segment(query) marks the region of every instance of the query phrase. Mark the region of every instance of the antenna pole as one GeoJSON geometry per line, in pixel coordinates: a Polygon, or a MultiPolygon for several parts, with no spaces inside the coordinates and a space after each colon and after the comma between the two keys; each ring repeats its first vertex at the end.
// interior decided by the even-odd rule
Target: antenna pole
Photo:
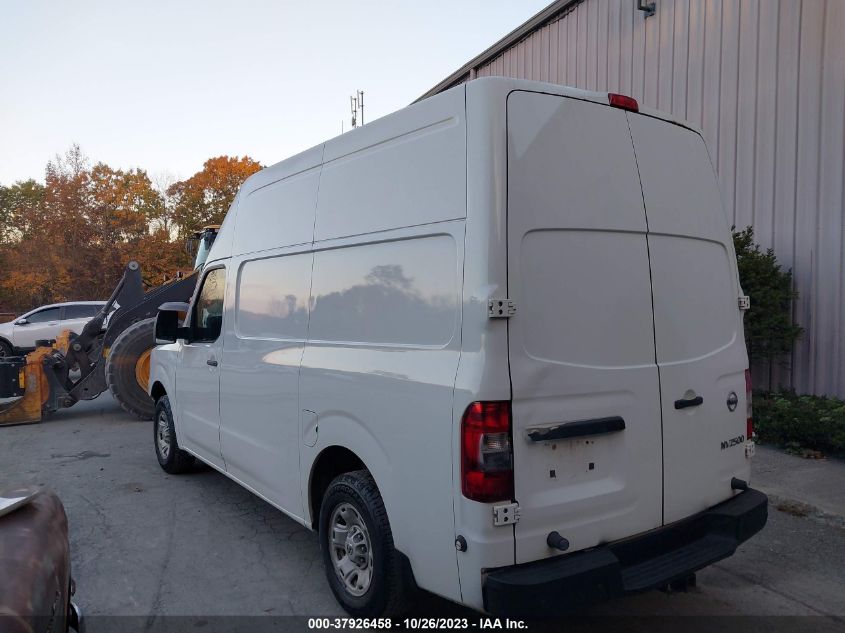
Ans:
{"type": "Polygon", "coordinates": [[[364,124],[364,92],[360,90],[357,90],[355,95],[350,95],[351,123],[352,129],[364,124]],[[358,118],[360,112],[360,122],[358,118]]]}

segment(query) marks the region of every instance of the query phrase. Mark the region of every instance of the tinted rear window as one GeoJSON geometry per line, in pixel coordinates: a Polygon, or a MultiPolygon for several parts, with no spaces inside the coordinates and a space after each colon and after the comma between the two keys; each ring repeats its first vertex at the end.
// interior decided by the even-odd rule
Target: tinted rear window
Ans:
{"type": "Polygon", "coordinates": [[[30,323],[38,323],[59,320],[60,316],[60,308],[58,307],[44,309],[32,314],[27,317],[27,321],[30,323]]]}
{"type": "Polygon", "coordinates": [[[74,305],[69,305],[65,307],[65,319],[72,319],[93,317],[98,313],[102,306],[94,304],[93,305],[83,304],[76,304],[74,305]]]}

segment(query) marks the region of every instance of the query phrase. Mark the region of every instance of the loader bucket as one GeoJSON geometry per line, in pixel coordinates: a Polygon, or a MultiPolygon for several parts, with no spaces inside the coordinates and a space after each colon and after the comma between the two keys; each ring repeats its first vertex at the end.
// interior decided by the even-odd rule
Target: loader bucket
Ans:
{"type": "Polygon", "coordinates": [[[13,424],[36,423],[42,420],[42,407],[49,397],[49,384],[43,366],[43,359],[52,352],[52,347],[40,347],[23,358],[11,358],[0,363],[0,377],[4,381],[0,388],[0,426],[13,424]],[[17,383],[14,382],[14,373],[17,373],[17,383]]]}

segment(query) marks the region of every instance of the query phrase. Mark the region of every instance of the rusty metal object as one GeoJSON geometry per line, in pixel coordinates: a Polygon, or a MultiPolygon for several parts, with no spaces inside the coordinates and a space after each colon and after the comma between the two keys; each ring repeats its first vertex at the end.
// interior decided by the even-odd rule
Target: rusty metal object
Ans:
{"type": "Polygon", "coordinates": [[[55,494],[46,490],[37,491],[23,490],[0,492],[0,500],[26,494],[31,496],[23,505],[0,517],[0,629],[5,633],[65,632],[69,623],[71,579],[67,517],[61,502],[55,494]]]}

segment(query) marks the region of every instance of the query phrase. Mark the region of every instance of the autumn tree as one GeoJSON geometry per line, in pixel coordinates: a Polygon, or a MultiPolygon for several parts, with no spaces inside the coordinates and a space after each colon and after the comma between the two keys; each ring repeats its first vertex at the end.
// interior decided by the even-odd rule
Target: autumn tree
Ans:
{"type": "MultiPolygon", "coordinates": [[[[54,300],[55,296],[62,297],[71,285],[73,272],[62,263],[66,253],[74,251],[74,247],[84,243],[83,231],[73,222],[85,200],[85,189],[87,162],[78,146],[73,146],[66,154],[48,163],[43,190],[32,186],[33,195],[39,189],[40,195],[31,197],[28,204],[16,206],[14,213],[14,226],[8,242],[4,245],[3,260],[3,273],[0,284],[5,301],[16,307],[27,308],[54,300]]],[[[24,182],[14,185],[22,192],[24,182]]]]}
{"type": "Polygon", "coordinates": [[[241,184],[251,175],[261,169],[261,165],[248,156],[240,157],[219,156],[208,160],[203,164],[203,169],[186,180],[177,182],[166,191],[173,199],[173,221],[182,237],[186,236],[192,231],[209,224],[220,224],[233,201],[241,184]]]}
{"type": "Polygon", "coordinates": [[[160,284],[163,278],[158,269],[166,265],[186,264],[188,259],[179,245],[150,232],[150,223],[163,213],[163,201],[145,172],[139,169],[119,170],[99,162],[92,167],[78,146],[73,145],[67,153],[48,163],[45,173],[45,186],[29,181],[3,188],[0,215],[4,239],[0,254],[2,269],[0,276],[0,298],[6,307],[20,310],[55,301],[107,298],[117,283],[127,262],[140,256],[142,265],[153,271],[149,279],[151,284],[160,284]]]}
{"type": "Polygon", "coordinates": [[[201,171],[185,181],[177,181],[168,174],[157,177],[155,185],[143,169],[115,169],[103,163],[91,164],[78,145],[73,145],[68,151],[47,164],[44,185],[31,180],[0,187],[0,312],[19,311],[51,302],[107,298],[117,284],[127,262],[132,259],[139,261],[146,287],[157,286],[177,273],[191,271],[191,258],[184,250],[184,237],[194,229],[210,223],[221,223],[242,181],[261,167],[253,159],[222,156],[208,160],[201,171]]]}
{"type": "Polygon", "coordinates": [[[184,240],[174,239],[169,231],[161,227],[151,229],[150,234],[131,246],[131,256],[124,259],[134,259],[139,262],[144,284],[147,288],[158,286],[169,280],[173,279],[178,272],[188,273],[192,271],[192,259],[185,249],[184,240]]]}

